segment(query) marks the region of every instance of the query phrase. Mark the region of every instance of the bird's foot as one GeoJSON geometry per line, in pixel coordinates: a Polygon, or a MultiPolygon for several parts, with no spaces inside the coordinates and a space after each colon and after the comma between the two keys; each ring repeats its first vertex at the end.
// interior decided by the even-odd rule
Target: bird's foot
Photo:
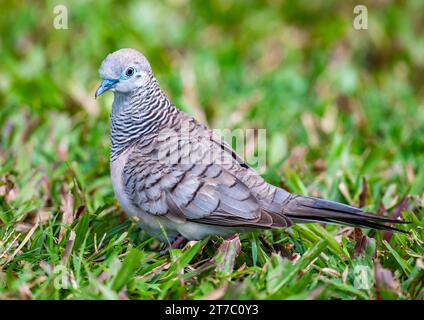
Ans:
{"type": "Polygon", "coordinates": [[[171,249],[176,249],[180,248],[180,247],[187,239],[182,236],[183,235],[178,235],[175,239],[171,244],[166,246],[163,250],[160,251],[160,254],[165,254],[171,249]]]}

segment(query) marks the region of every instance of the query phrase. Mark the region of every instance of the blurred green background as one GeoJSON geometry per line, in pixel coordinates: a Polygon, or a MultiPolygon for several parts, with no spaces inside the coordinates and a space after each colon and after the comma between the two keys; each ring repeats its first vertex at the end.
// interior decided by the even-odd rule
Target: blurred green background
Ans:
{"type": "MultiPolygon", "coordinates": [[[[38,277],[40,270],[25,270],[23,259],[35,265],[47,259],[54,264],[63,252],[65,243],[55,251],[45,243],[48,231],[57,236],[64,202],[63,195],[72,191],[74,208],[95,216],[102,228],[121,232],[128,228],[114,198],[109,177],[109,114],[113,97],[108,93],[95,101],[94,92],[99,82],[98,67],[108,53],[124,47],[132,47],[146,54],[162,87],[177,106],[214,128],[267,128],[267,180],[295,192],[324,197],[357,205],[365,183],[368,192],[364,203],[370,211],[388,210],[409,194],[422,201],[424,194],[424,39],[424,1],[360,1],[368,8],[368,30],[355,30],[353,26],[355,1],[191,1],[183,0],[161,1],[82,1],[0,1],[0,226],[3,249],[16,234],[21,242],[25,236],[14,229],[19,224],[28,223],[28,213],[47,211],[48,220],[23,247],[28,250],[17,262],[0,255],[5,275],[0,277],[9,287],[5,294],[17,294],[22,283],[38,277]],[[54,29],[54,6],[64,4],[68,10],[68,30],[54,29]]],[[[63,297],[62,293],[46,291],[38,297],[63,297]]],[[[79,225],[77,213],[70,225],[79,225]]],[[[203,296],[199,293],[187,297],[203,296]]]]}

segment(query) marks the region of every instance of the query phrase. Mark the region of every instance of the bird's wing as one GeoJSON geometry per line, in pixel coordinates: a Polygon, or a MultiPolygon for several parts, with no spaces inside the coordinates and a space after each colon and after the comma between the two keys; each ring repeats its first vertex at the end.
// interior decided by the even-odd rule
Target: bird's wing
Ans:
{"type": "Polygon", "coordinates": [[[182,222],[188,220],[200,223],[224,226],[279,227],[287,227],[291,221],[280,213],[270,211],[263,207],[247,185],[223,165],[235,160],[231,154],[222,151],[218,144],[208,138],[204,139],[196,135],[189,137],[178,133],[174,140],[159,137],[153,140],[148,149],[135,150],[128,159],[123,172],[123,180],[127,194],[132,204],[148,214],[165,216],[176,221],[182,222]]]}
{"type": "Polygon", "coordinates": [[[194,121],[191,121],[187,132],[158,136],[153,139],[143,139],[128,158],[123,171],[123,180],[128,197],[132,204],[144,212],[153,215],[165,216],[176,222],[195,221],[199,223],[236,227],[286,227],[291,225],[291,221],[305,222],[312,221],[350,225],[386,230],[401,230],[384,224],[389,223],[406,223],[405,221],[381,217],[350,206],[322,199],[293,195],[280,188],[273,187],[267,183],[253,170],[244,165],[242,159],[234,154],[230,146],[221,144],[217,139],[211,138],[211,132],[194,121]]]}

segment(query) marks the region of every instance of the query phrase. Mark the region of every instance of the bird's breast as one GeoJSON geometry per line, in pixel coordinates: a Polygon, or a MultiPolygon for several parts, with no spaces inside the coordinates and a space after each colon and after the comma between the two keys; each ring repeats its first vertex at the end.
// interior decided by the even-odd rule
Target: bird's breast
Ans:
{"type": "Polygon", "coordinates": [[[128,196],[125,190],[125,186],[123,182],[122,175],[124,167],[127,161],[129,155],[131,154],[132,148],[130,148],[120,154],[115,160],[111,161],[110,166],[110,172],[112,184],[115,196],[117,199],[122,209],[130,216],[135,216],[139,213],[139,209],[138,209],[132,205],[128,196]]]}

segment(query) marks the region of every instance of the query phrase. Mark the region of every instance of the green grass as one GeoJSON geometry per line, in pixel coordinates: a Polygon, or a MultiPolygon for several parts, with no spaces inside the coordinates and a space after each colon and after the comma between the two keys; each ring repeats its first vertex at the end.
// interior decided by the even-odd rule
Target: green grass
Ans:
{"type": "Polygon", "coordinates": [[[0,6],[0,299],[199,299],[203,298],[266,299],[424,299],[424,245],[424,92],[422,86],[424,72],[422,2],[368,4],[369,30],[357,31],[352,28],[354,2],[318,1],[283,2],[271,1],[266,5],[259,1],[250,1],[249,5],[233,1],[195,1],[189,5],[182,1],[124,1],[118,7],[111,1],[94,2],[72,1],[69,5],[69,30],[56,30],[52,27],[54,2],[26,4],[14,1],[0,6]],[[138,230],[135,222],[127,219],[114,198],[109,175],[109,114],[112,96],[107,94],[96,102],[92,97],[99,82],[97,68],[106,54],[122,47],[135,47],[146,54],[163,88],[180,108],[205,121],[213,128],[267,128],[267,169],[263,176],[270,182],[296,192],[363,206],[368,210],[411,220],[408,234],[387,234],[379,232],[313,224],[243,235],[231,241],[215,238],[189,243],[182,249],[159,255],[159,243],[138,230]]]}

